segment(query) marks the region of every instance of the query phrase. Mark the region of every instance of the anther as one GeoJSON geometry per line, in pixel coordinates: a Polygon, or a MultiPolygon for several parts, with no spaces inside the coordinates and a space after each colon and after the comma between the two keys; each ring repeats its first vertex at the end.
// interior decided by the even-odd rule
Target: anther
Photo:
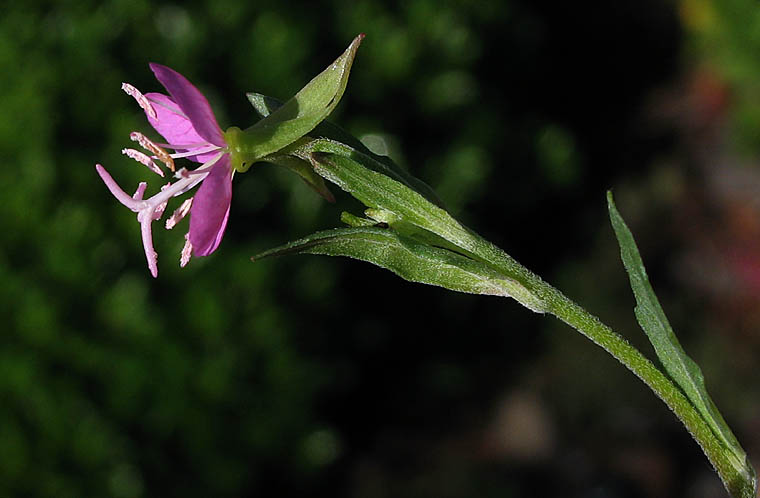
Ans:
{"type": "Polygon", "coordinates": [[[130,139],[140,144],[141,147],[151,152],[173,172],[175,171],[175,167],[173,159],[169,153],[139,132],[132,132],[130,135],[130,139]]]}
{"type": "Polygon", "coordinates": [[[121,87],[123,91],[134,98],[143,110],[147,112],[152,119],[157,119],[157,114],[155,110],[147,98],[138,90],[130,84],[126,83],[122,83],[121,87]]]}
{"type": "Polygon", "coordinates": [[[185,200],[173,213],[166,221],[165,226],[167,230],[171,229],[185,217],[189,211],[191,207],[193,198],[192,197],[185,200]]]}
{"type": "MultiPolygon", "coordinates": [[[[154,206],[153,211],[151,218],[153,220],[157,220],[161,218],[167,206],[168,202],[168,199],[154,206]]],[[[169,182],[161,187],[161,193],[173,186],[171,182],[169,182]]]]}
{"type": "Polygon", "coordinates": [[[137,150],[133,149],[122,149],[122,154],[126,155],[132,159],[148,167],[152,171],[162,177],[164,177],[164,173],[153,161],[150,157],[143,153],[137,150]]]}
{"type": "Polygon", "coordinates": [[[185,236],[186,241],[181,252],[180,265],[181,267],[185,267],[191,258],[192,250],[192,245],[189,238],[189,231],[185,236]]]}
{"type": "Polygon", "coordinates": [[[178,179],[186,179],[190,177],[190,175],[187,169],[183,167],[182,167],[175,172],[174,177],[178,179]]]}

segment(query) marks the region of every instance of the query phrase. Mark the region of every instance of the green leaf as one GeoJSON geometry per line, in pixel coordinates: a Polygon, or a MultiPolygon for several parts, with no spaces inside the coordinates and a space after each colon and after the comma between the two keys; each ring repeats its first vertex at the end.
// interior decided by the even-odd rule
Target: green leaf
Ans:
{"type": "Polygon", "coordinates": [[[467,247],[462,242],[471,239],[471,234],[442,208],[428,200],[426,196],[415,189],[413,184],[407,183],[407,179],[385,165],[360,152],[345,145],[325,139],[318,139],[310,142],[295,153],[304,159],[309,160],[318,174],[351,194],[370,208],[388,211],[395,214],[407,222],[437,234],[459,247],[467,247]]]}
{"type": "Polygon", "coordinates": [[[389,270],[408,281],[433,285],[460,292],[507,297],[512,297],[535,311],[541,311],[541,304],[530,292],[517,282],[501,275],[484,264],[448,250],[424,245],[386,228],[372,227],[355,227],[323,231],[252,257],[254,261],[265,257],[304,253],[348,257],[368,262],[389,270]]]}
{"type": "Polygon", "coordinates": [[[517,294],[513,297],[531,310],[545,312],[549,305],[535,290],[540,284],[540,279],[499,249],[468,230],[441,208],[415,189],[393,170],[348,146],[325,139],[318,139],[307,143],[292,152],[297,156],[310,161],[319,175],[348,192],[367,206],[370,217],[382,215],[387,222],[405,236],[411,236],[419,242],[455,251],[461,255],[484,264],[499,274],[520,284],[531,296],[523,301],[517,294]]]}
{"type": "Polygon", "coordinates": [[[232,126],[225,134],[225,139],[230,149],[232,165],[236,170],[244,172],[255,162],[288,146],[311,131],[332,112],[337,105],[345,90],[353,61],[364,34],[355,37],[351,44],[339,58],[313,79],[294,96],[279,108],[244,131],[232,126]]]}
{"type": "Polygon", "coordinates": [[[756,480],[754,471],[747,461],[746,455],[707,392],[703,375],[699,367],[684,351],[670,325],[652,288],[632,234],[623,220],[616,207],[611,192],[607,192],[607,196],[610,219],[620,247],[622,260],[629,277],[636,301],[635,314],[639,323],[651,342],[660,361],[668,374],[676,382],[718,439],[733,457],[732,464],[746,479],[754,490],[756,480]]]}

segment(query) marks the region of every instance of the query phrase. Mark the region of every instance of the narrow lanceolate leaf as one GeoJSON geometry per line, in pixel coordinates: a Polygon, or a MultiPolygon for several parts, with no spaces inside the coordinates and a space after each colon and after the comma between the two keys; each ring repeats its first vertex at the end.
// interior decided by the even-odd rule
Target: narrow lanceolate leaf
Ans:
{"type": "Polygon", "coordinates": [[[518,301],[533,311],[546,312],[549,305],[537,291],[540,279],[499,249],[466,229],[442,208],[431,201],[382,164],[347,146],[325,139],[316,139],[308,142],[292,152],[297,156],[310,161],[319,175],[343,189],[365,204],[375,216],[381,213],[389,214],[390,224],[404,235],[413,235],[418,241],[438,246],[437,240],[444,239],[444,246],[468,258],[483,263],[497,273],[518,283],[532,296],[524,302],[515,296],[518,301]],[[428,232],[435,237],[425,237],[428,232]]]}
{"type": "MultiPolygon", "coordinates": [[[[273,112],[244,131],[232,128],[225,133],[225,139],[232,149],[233,159],[237,157],[241,160],[239,164],[232,164],[238,169],[243,171],[260,158],[278,151],[294,142],[311,131],[334,110],[344,93],[353,61],[364,34],[356,37],[343,54],[305,86],[293,97],[273,112]]],[[[266,103],[262,102],[261,106],[265,107],[266,103]]]]}
{"type": "Polygon", "coordinates": [[[747,461],[745,453],[731,431],[708,394],[702,372],[698,366],[684,351],[670,325],[650,283],[633,236],[616,208],[611,192],[607,196],[611,222],[620,246],[622,260],[627,271],[636,301],[635,314],[640,325],[650,340],[661,363],[672,379],[676,382],[719,440],[732,456],[733,465],[745,478],[754,491],[756,484],[754,471],[747,461]]]}
{"type": "Polygon", "coordinates": [[[494,270],[519,282],[539,299],[546,302],[543,311],[548,311],[551,304],[543,297],[538,297],[540,289],[546,289],[546,284],[538,277],[497,247],[463,226],[421,189],[419,185],[398,174],[387,166],[345,145],[326,139],[318,139],[304,142],[303,146],[293,151],[295,155],[310,161],[319,175],[346,191],[370,208],[388,211],[394,214],[402,221],[434,234],[455,246],[458,252],[492,266],[494,270]]]}
{"type": "Polygon", "coordinates": [[[466,250],[472,238],[471,234],[446,211],[433,203],[415,189],[402,176],[366,155],[343,144],[323,139],[318,139],[306,144],[303,149],[295,152],[298,156],[310,161],[318,174],[348,192],[370,208],[385,210],[412,224],[437,234],[466,250]]]}
{"type": "Polygon", "coordinates": [[[348,257],[368,262],[389,270],[408,281],[438,286],[455,291],[477,294],[513,297],[524,305],[539,310],[541,305],[521,284],[497,273],[484,264],[447,250],[420,244],[389,229],[376,227],[356,227],[323,231],[260,254],[251,259],[256,260],[266,257],[301,253],[348,257]]]}

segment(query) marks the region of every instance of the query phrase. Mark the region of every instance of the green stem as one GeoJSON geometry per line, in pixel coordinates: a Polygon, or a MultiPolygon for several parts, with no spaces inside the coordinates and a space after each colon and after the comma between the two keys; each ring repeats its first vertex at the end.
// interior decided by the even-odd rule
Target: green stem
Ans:
{"type": "Polygon", "coordinates": [[[554,288],[546,284],[546,291],[552,295],[548,300],[550,304],[550,312],[603,348],[644,382],[675,414],[701,447],[705,454],[720,476],[731,496],[754,496],[754,492],[745,490],[746,480],[738,471],[721,443],[704,420],[678,387],[668,378],[650,361],[620,335],[554,288]]]}
{"type": "Polygon", "coordinates": [[[542,299],[545,305],[545,311],[554,315],[604,349],[642,380],[675,414],[697,442],[719,475],[730,494],[735,497],[755,498],[754,486],[749,485],[746,477],[739,470],[744,462],[738,466],[705,421],[678,387],[650,361],[624,338],[552,286],[541,279],[493,244],[473,234],[474,254],[511,275],[518,275],[524,285],[542,299]]]}

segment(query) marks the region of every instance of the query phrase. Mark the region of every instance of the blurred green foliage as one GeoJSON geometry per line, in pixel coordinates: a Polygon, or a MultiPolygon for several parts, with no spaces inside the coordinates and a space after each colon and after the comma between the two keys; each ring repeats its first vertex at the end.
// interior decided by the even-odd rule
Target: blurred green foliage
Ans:
{"type": "Polygon", "coordinates": [[[263,164],[236,178],[227,237],[214,255],[178,269],[183,227],[155,234],[161,276],[153,281],[147,270],[134,216],[113,199],[95,174],[94,163],[102,162],[126,191],[144,180],[159,188],[148,171],[119,154],[132,130],[150,131],[139,108],[118,89],[124,80],[144,91],[160,91],[146,64],[154,60],[182,72],[208,96],[222,127],[249,125],[254,115],[243,94],[250,90],[286,99],[334,59],[357,33],[366,32],[345,97],[332,119],[359,136],[367,135],[439,192],[454,214],[550,280],[552,276],[604,318],[630,315],[627,330],[635,330],[623,274],[605,218],[603,190],[636,175],[644,175],[673,144],[635,127],[645,97],[679,70],[681,33],[675,5],[654,0],[568,4],[519,0],[381,2],[377,0],[305,2],[202,0],[175,3],[128,0],[5,3],[0,28],[0,276],[0,496],[81,497],[312,495],[355,496],[471,496],[582,495],[599,488],[608,496],[649,496],[646,481],[615,457],[642,442],[679,464],[671,472],[681,484],[705,466],[699,451],[655,399],[593,346],[505,301],[461,295],[407,283],[366,264],[309,256],[250,264],[250,254],[337,224],[340,211],[359,208],[346,195],[330,206],[288,172],[263,164]],[[526,389],[541,394],[540,412],[549,417],[550,447],[537,461],[509,453],[491,430],[493,413],[505,392],[526,389]],[[607,265],[620,271],[607,292],[598,285],[607,265]],[[601,232],[609,241],[593,247],[601,232]]]}

